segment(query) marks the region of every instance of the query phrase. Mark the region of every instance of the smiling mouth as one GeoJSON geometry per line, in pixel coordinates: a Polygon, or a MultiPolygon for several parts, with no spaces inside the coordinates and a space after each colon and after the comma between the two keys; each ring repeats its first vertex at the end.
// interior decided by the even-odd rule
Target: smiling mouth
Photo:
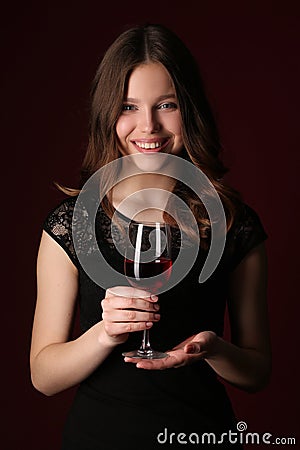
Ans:
{"type": "Polygon", "coordinates": [[[148,140],[140,141],[142,140],[136,141],[131,141],[138,151],[143,153],[150,152],[156,152],[160,151],[166,147],[169,143],[171,139],[165,139],[163,140],[156,140],[158,141],[152,140],[148,140]]]}

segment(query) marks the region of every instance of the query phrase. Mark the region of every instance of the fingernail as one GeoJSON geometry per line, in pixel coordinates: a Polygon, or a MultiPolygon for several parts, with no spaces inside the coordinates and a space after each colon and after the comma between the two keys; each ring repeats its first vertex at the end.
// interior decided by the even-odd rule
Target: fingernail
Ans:
{"type": "Polygon", "coordinates": [[[151,297],[150,297],[153,301],[157,301],[158,299],[159,298],[155,295],[151,295],[151,297]]]}
{"type": "Polygon", "coordinates": [[[150,327],[154,324],[151,322],[147,322],[146,325],[146,327],[150,327]]]}
{"type": "Polygon", "coordinates": [[[160,314],[154,314],[155,319],[159,319],[160,318],[160,314]]]}
{"type": "Polygon", "coordinates": [[[159,310],[160,306],[157,304],[156,304],[153,306],[155,310],[159,310]]]}
{"type": "Polygon", "coordinates": [[[187,352],[190,353],[195,353],[196,349],[194,345],[188,345],[187,348],[187,352]]]}

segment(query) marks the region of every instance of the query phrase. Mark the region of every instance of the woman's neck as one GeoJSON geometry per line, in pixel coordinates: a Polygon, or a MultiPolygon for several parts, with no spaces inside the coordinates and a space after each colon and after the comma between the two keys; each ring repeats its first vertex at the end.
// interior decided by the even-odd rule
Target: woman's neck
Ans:
{"type": "Polygon", "coordinates": [[[114,208],[126,216],[136,220],[161,221],[163,216],[163,211],[165,210],[168,200],[176,182],[174,179],[160,174],[138,174],[125,179],[115,185],[112,189],[112,203],[114,208]]]}

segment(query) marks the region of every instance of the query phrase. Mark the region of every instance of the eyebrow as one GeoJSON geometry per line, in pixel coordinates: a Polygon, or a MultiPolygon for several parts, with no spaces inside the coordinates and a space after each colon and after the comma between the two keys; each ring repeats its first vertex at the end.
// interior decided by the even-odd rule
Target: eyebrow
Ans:
{"type": "MultiPolygon", "coordinates": [[[[170,99],[176,99],[176,98],[175,94],[171,93],[169,94],[165,94],[158,97],[157,96],[156,102],[159,102],[163,100],[170,99]]],[[[127,97],[129,98],[125,98],[125,101],[135,103],[139,103],[140,101],[139,99],[131,98],[127,97]]]]}

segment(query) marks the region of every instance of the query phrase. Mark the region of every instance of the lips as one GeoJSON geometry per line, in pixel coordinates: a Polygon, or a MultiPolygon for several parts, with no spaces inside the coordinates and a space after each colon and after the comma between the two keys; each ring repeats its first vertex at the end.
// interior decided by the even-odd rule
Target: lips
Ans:
{"type": "Polygon", "coordinates": [[[138,151],[144,153],[149,153],[158,152],[162,150],[169,144],[170,140],[169,138],[166,138],[162,139],[146,139],[132,140],[131,142],[138,151]]]}

